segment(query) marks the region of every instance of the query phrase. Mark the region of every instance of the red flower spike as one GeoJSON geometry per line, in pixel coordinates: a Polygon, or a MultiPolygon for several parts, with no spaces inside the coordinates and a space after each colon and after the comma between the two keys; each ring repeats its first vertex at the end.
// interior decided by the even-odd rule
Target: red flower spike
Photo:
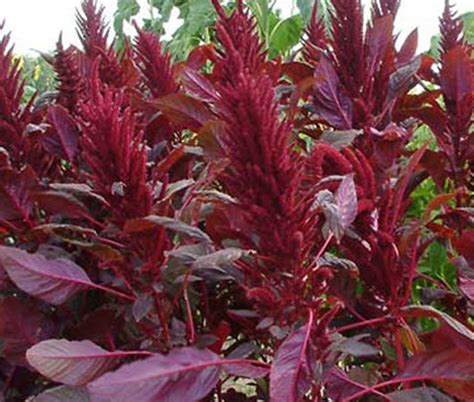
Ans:
{"type": "Polygon", "coordinates": [[[331,17],[331,28],[332,40],[331,44],[334,49],[332,56],[334,64],[345,87],[353,97],[360,96],[365,77],[365,67],[366,49],[364,45],[363,29],[364,25],[363,12],[362,6],[360,0],[333,0],[333,11],[331,17]]]}
{"type": "Polygon", "coordinates": [[[220,72],[220,81],[225,82],[233,82],[237,77],[239,73],[245,69],[252,71],[258,71],[262,70],[266,56],[263,45],[257,32],[255,19],[249,14],[248,10],[244,10],[242,3],[239,1],[237,7],[228,18],[217,0],[212,0],[215,7],[218,12],[219,19],[216,25],[216,30],[217,40],[222,44],[222,48],[218,52],[218,58],[215,70],[220,72]]]}
{"type": "Polygon", "coordinates": [[[315,1],[313,7],[310,21],[305,31],[306,37],[303,41],[303,56],[306,61],[311,64],[316,65],[320,58],[320,54],[327,47],[328,40],[325,23],[322,17],[318,16],[319,6],[319,1],[315,1]]]}
{"type": "MultiPolygon", "coordinates": [[[[84,0],[82,4],[82,15],[78,12],[77,16],[78,32],[88,63],[85,63],[85,69],[84,74],[90,74],[90,69],[97,58],[100,58],[100,76],[101,80],[109,85],[119,88],[123,86],[126,82],[126,75],[122,65],[123,60],[120,60],[114,50],[113,45],[108,45],[109,28],[108,28],[104,18],[105,7],[98,6],[96,0],[84,0]]],[[[123,57],[128,56],[125,51],[123,57]]]]}
{"type": "Polygon", "coordinates": [[[81,124],[83,133],[81,140],[83,150],[82,155],[92,171],[91,178],[98,192],[106,198],[112,206],[115,217],[118,221],[148,215],[151,208],[151,191],[147,184],[146,161],[146,153],[141,132],[137,129],[135,119],[130,108],[124,108],[124,96],[120,93],[115,93],[109,89],[102,89],[97,76],[97,62],[94,69],[95,75],[90,86],[93,90],[91,100],[83,105],[81,109],[82,119],[81,124]]]}
{"type": "Polygon", "coordinates": [[[464,30],[463,22],[454,9],[454,6],[450,4],[450,0],[445,0],[445,8],[442,16],[440,19],[440,30],[441,34],[440,47],[441,55],[445,54],[450,50],[458,46],[462,46],[465,44],[464,35],[463,28],[464,30]]]}
{"type": "Polygon", "coordinates": [[[96,0],[83,0],[81,7],[83,14],[78,13],[76,18],[78,27],[78,34],[84,50],[87,56],[93,60],[107,48],[107,38],[109,34],[109,30],[106,25],[104,15],[105,10],[104,6],[98,6],[96,0]]]}
{"type": "Polygon", "coordinates": [[[72,47],[64,49],[62,42],[62,36],[60,36],[57,44],[55,57],[52,61],[53,66],[57,76],[57,87],[58,93],[57,102],[73,113],[78,110],[78,105],[85,90],[85,83],[80,71],[78,63],[78,54],[76,49],[72,47]]]}
{"type": "Polygon", "coordinates": [[[158,36],[151,32],[146,32],[140,29],[136,26],[138,33],[135,44],[135,58],[143,79],[144,84],[148,89],[153,97],[158,98],[176,92],[178,87],[173,75],[173,71],[171,63],[170,55],[162,50],[161,44],[158,36]]]}

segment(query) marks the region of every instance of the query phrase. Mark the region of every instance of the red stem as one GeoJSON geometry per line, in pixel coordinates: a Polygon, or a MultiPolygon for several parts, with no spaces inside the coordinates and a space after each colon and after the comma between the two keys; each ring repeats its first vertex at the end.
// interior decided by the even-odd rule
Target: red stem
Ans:
{"type": "Polygon", "coordinates": [[[107,293],[112,294],[123,299],[130,301],[135,301],[135,296],[131,295],[109,288],[96,284],[92,284],[94,285],[88,285],[92,288],[95,288],[103,291],[107,293]]]}
{"type": "Polygon", "coordinates": [[[160,322],[162,328],[163,334],[164,342],[167,348],[171,349],[171,340],[167,323],[165,321],[165,317],[164,317],[162,309],[161,310],[160,296],[158,293],[155,298],[155,305],[160,322]]]}
{"type": "Polygon", "coordinates": [[[393,317],[389,316],[383,316],[385,317],[381,317],[356,323],[351,324],[337,328],[336,328],[330,332],[330,334],[347,331],[354,329],[356,329],[362,327],[378,325],[383,323],[391,319],[393,319],[393,317]]]}
{"type": "MultiPolygon", "coordinates": [[[[394,379],[384,382],[375,385],[371,387],[360,391],[343,400],[342,402],[349,402],[357,400],[363,396],[369,393],[375,393],[378,389],[394,385],[403,384],[413,382],[430,380],[429,376],[416,376],[405,378],[394,379]]],[[[360,384],[361,388],[364,386],[360,384]]]]}
{"type": "Polygon", "coordinates": [[[398,367],[400,372],[404,370],[405,366],[405,360],[404,360],[402,344],[401,340],[400,329],[396,327],[394,335],[395,339],[395,346],[396,350],[397,360],[398,367]]]}
{"type": "Polygon", "coordinates": [[[189,340],[190,344],[194,344],[196,337],[195,333],[194,322],[192,313],[192,309],[189,301],[188,292],[188,280],[190,272],[189,270],[184,279],[185,285],[184,284],[183,295],[184,299],[186,308],[186,312],[188,327],[189,336],[189,340]]]}
{"type": "MultiPolygon", "coordinates": [[[[345,382],[347,382],[351,384],[364,389],[365,390],[370,390],[369,386],[364,385],[352,380],[352,379],[347,376],[342,376],[340,372],[338,370],[334,371],[334,374],[345,382]]],[[[381,397],[386,401],[390,401],[391,399],[387,397],[382,393],[378,391],[375,390],[371,392],[381,397]]]]}

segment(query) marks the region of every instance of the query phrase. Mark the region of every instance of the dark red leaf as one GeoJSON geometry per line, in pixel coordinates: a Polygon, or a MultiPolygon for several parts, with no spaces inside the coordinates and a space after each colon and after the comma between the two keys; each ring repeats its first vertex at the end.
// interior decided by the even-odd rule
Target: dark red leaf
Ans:
{"type": "Polygon", "coordinates": [[[460,236],[454,240],[453,244],[457,252],[463,256],[471,267],[474,267],[474,231],[466,231],[460,236]]]}
{"type": "Polygon", "coordinates": [[[332,400],[337,401],[344,401],[352,395],[366,388],[363,384],[358,383],[349,378],[347,374],[338,367],[334,367],[326,375],[325,379],[328,395],[332,400]]]}
{"type": "Polygon", "coordinates": [[[50,153],[68,161],[72,162],[78,150],[78,146],[79,130],[74,120],[66,109],[59,105],[50,105],[48,108],[48,116],[54,128],[53,133],[46,132],[42,139],[47,149],[50,153]]]}
{"type": "Polygon", "coordinates": [[[191,237],[203,242],[212,242],[208,235],[198,228],[194,226],[190,226],[179,220],[163,216],[151,215],[144,218],[139,218],[127,221],[124,228],[127,233],[132,233],[141,232],[153,229],[159,226],[165,227],[165,228],[191,237]]]}
{"type": "Polygon", "coordinates": [[[461,291],[471,302],[474,301],[474,270],[473,265],[469,264],[467,260],[462,257],[458,257],[454,262],[457,268],[458,272],[458,286],[461,291]]]}
{"type": "Polygon", "coordinates": [[[180,72],[180,76],[181,82],[185,90],[188,94],[194,98],[203,102],[214,102],[218,97],[216,89],[211,82],[206,79],[201,73],[186,66],[184,66],[180,72]]]}
{"type": "Polygon", "coordinates": [[[313,320],[312,312],[311,314],[308,323],[288,336],[276,352],[270,373],[270,398],[272,402],[295,402],[310,389],[312,373],[312,369],[309,356],[310,352],[310,335],[312,330],[313,320]]]}
{"type": "Polygon", "coordinates": [[[387,15],[376,19],[373,26],[370,30],[368,36],[368,69],[367,74],[370,76],[375,73],[382,58],[383,58],[387,48],[392,43],[393,25],[393,15],[387,15]]]}
{"type": "Polygon", "coordinates": [[[78,292],[88,288],[95,288],[110,292],[123,297],[129,298],[129,297],[113,290],[104,288],[93,283],[83,269],[72,261],[64,259],[49,260],[39,253],[30,254],[22,250],[10,247],[0,246],[0,264],[4,267],[12,281],[22,290],[27,293],[40,299],[55,305],[61,305],[78,292]]]}
{"type": "Polygon", "coordinates": [[[325,57],[323,57],[317,67],[314,74],[315,83],[314,92],[314,104],[316,113],[322,119],[335,128],[342,130],[348,130],[352,128],[352,105],[351,101],[344,93],[335,69],[329,60],[325,57]]]}
{"type": "Polygon", "coordinates": [[[189,347],[173,350],[167,355],[157,355],[147,359],[124,365],[114,372],[106,374],[88,385],[88,389],[94,402],[103,402],[116,400],[148,402],[163,401],[172,402],[197,401],[206,396],[217,384],[221,371],[219,356],[207,350],[202,350],[189,347]]]}
{"type": "Polygon", "coordinates": [[[205,65],[207,61],[211,60],[211,61],[215,59],[215,49],[214,44],[205,44],[207,45],[202,45],[195,48],[191,51],[186,62],[186,66],[195,70],[199,70],[201,68],[205,65]]]}
{"type": "Polygon", "coordinates": [[[399,375],[395,377],[396,380],[425,381],[433,381],[441,388],[451,395],[466,401],[470,400],[474,394],[474,353],[453,348],[445,351],[420,353],[407,360],[405,368],[399,375]]]}
{"type": "Polygon", "coordinates": [[[324,131],[319,139],[331,145],[335,148],[339,150],[347,146],[352,145],[353,141],[359,136],[364,133],[360,130],[353,130],[339,131],[336,130],[332,131],[324,131]]]}
{"type": "Polygon", "coordinates": [[[284,63],[282,66],[282,73],[289,77],[293,84],[298,84],[305,79],[313,76],[313,68],[309,65],[304,63],[298,62],[292,61],[294,62],[284,63]]]}
{"type": "Polygon", "coordinates": [[[235,362],[231,364],[224,364],[223,368],[226,372],[228,374],[239,377],[250,378],[254,379],[266,377],[269,373],[269,368],[264,364],[257,364],[257,362],[252,362],[235,362]]]}
{"type": "Polygon", "coordinates": [[[408,36],[405,41],[397,55],[397,61],[399,66],[409,63],[413,58],[416,54],[418,46],[418,30],[416,27],[408,36]]]}
{"type": "Polygon", "coordinates": [[[10,221],[22,220],[27,222],[33,210],[33,205],[32,194],[36,189],[38,185],[38,180],[34,172],[29,166],[19,172],[11,170],[4,170],[0,171],[0,219],[10,221]]]}
{"type": "Polygon", "coordinates": [[[50,339],[39,343],[30,348],[26,353],[27,360],[34,369],[50,380],[60,383],[73,386],[79,386],[84,385],[92,381],[116,366],[122,358],[133,356],[140,356],[144,355],[148,356],[152,353],[142,352],[127,352],[118,350],[110,352],[100,347],[89,341],[70,341],[63,339],[50,339]]]}
{"type": "Polygon", "coordinates": [[[393,217],[392,225],[394,225],[399,218],[403,205],[403,201],[407,196],[406,191],[411,178],[415,171],[419,168],[419,164],[429,144],[425,144],[414,153],[410,159],[405,169],[396,186],[393,204],[393,211],[391,212],[393,217]]]}
{"type": "Polygon", "coordinates": [[[89,394],[87,390],[83,388],[76,388],[65,386],[61,386],[53,388],[47,390],[33,398],[30,402],[63,402],[67,401],[72,402],[90,402],[89,394]]]}
{"type": "Polygon", "coordinates": [[[211,114],[204,103],[198,100],[183,94],[172,94],[159,98],[152,103],[173,123],[197,132],[202,127],[205,122],[211,118],[211,114]]]}
{"type": "Polygon", "coordinates": [[[14,297],[0,298],[0,336],[2,343],[2,355],[14,364],[26,365],[25,354],[26,350],[34,344],[55,335],[55,327],[50,319],[40,312],[37,307],[32,304],[14,297]]]}
{"type": "Polygon", "coordinates": [[[84,204],[77,199],[72,194],[59,191],[53,191],[45,191],[37,192],[32,195],[32,199],[37,202],[40,208],[51,214],[57,214],[71,218],[79,218],[88,216],[88,211],[84,204]]]}
{"type": "Polygon", "coordinates": [[[455,47],[443,56],[442,63],[442,69],[440,78],[442,89],[447,103],[448,111],[451,107],[462,108],[464,103],[472,106],[468,110],[469,116],[471,115],[473,98],[474,82],[471,60],[463,47],[455,47]]]}
{"type": "Polygon", "coordinates": [[[413,83],[416,75],[420,67],[421,63],[421,57],[418,57],[405,64],[400,67],[390,75],[389,84],[389,88],[388,99],[392,100],[396,99],[405,93],[410,87],[413,83]]]}
{"type": "Polygon", "coordinates": [[[386,395],[393,402],[454,402],[454,400],[436,389],[431,387],[424,387],[420,388],[416,388],[393,392],[386,395]]]}
{"type": "Polygon", "coordinates": [[[403,309],[403,315],[406,317],[429,317],[439,319],[441,326],[437,334],[438,340],[438,348],[443,349],[455,347],[460,349],[464,349],[468,351],[473,350],[474,346],[474,332],[472,331],[463,324],[447,314],[429,306],[410,306],[403,309]]]}
{"type": "Polygon", "coordinates": [[[238,248],[234,248],[230,247],[230,248],[223,249],[207,255],[197,257],[197,259],[191,264],[191,269],[195,270],[204,269],[219,269],[224,268],[229,265],[243,257],[255,254],[255,252],[251,250],[243,250],[238,248]]]}

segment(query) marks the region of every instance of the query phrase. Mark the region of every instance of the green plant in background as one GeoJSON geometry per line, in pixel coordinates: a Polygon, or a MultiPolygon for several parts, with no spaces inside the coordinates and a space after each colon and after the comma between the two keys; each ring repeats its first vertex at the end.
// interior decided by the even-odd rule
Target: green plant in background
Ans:
{"type": "Polygon", "coordinates": [[[20,58],[20,63],[19,65],[22,69],[22,74],[25,81],[25,89],[23,99],[24,102],[28,101],[35,93],[42,94],[54,90],[55,86],[55,74],[53,68],[40,56],[26,56],[22,55],[16,57],[20,58]]]}
{"type": "MultiPolygon", "coordinates": [[[[148,15],[143,21],[143,28],[146,30],[156,32],[162,36],[172,34],[173,40],[168,43],[169,50],[175,59],[180,60],[185,59],[191,49],[200,44],[210,42],[210,28],[215,20],[215,11],[209,0],[147,0],[148,11],[148,15]],[[165,28],[165,24],[170,21],[173,9],[177,9],[179,13],[179,17],[182,21],[181,26],[174,32],[167,32],[165,28]]],[[[140,6],[136,0],[118,0],[114,21],[114,28],[119,38],[119,43],[123,38],[125,22],[130,23],[132,19],[138,15],[141,10],[140,6]]]]}
{"type": "MultiPolygon", "coordinates": [[[[212,42],[213,33],[212,28],[216,18],[216,14],[210,0],[147,0],[148,10],[147,16],[143,21],[143,26],[145,30],[157,32],[161,35],[172,36],[172,41],[168,42],[168,47],[175,60],[184,60],[192,49],[198,45],[212,42]],[[175,32],[167,32],[165,25],[170,21],[173,10],[177,10],[182,23],[175,32]]],[[[275,0],[253,0],[248,2],[249,8],[256,19],[262,40],[268,51],[270,59],[280,56],[287,58],[298,43],[306,24],[310,18],[313,0],[295,0],[292,5],[291,14],[288,18],[283,18],[281,11],[275,7],[275,0]]],[[[118,0],[114,23],[114,28],[119,38],[119,45],[123,38],[124,24],[129,22],[140,13],[141,9],[137,0],[118,0]]],[[[320,12],[328,22],[328,1],[321,1],[320,12]]],[[[235,2],[230,1],[225,4],[229,10],[234,8],[235,2]]]]}

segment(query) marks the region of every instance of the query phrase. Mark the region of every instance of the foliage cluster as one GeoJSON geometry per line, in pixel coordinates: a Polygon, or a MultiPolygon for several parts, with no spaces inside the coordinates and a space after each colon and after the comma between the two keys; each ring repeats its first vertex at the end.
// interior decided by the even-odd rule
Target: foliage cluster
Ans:
{"type": "MultiPolygon", "coordinates": [[[[293,44],[275,48],[275,29],[262,29],[262,9],[249,8],[240,0],[223,8],[218,0],[206,3],[215,20],[207,41],[189,44],[191,52],[181,61],[175,63],[155,33],[138,28],[134,42],[123,38],[123,46],[117,50],[96,0],[83,0],[77,19],[81,48],[64,47],[60,39],[54,56],[44,56],[56,73],[56,91],[24,100],[25,86],[6,33],[0,43],[0,392],[6,401],[148,402],[159,401],[471,401],[474,394],[474,144],[472,130],[474,102],[474,61],[461,21],[448,1],[440,21],[439,60],[427,54],[417,55],[417,31],[412,32],[399,47],[393,25],[401,0],[373,0],[370,22],[365,24],[361,0],[332,0],[328,20],[316,1],[296,53],[293,44]]],[[[166,10],[164,1],[151,4],[166,10]]]]}

